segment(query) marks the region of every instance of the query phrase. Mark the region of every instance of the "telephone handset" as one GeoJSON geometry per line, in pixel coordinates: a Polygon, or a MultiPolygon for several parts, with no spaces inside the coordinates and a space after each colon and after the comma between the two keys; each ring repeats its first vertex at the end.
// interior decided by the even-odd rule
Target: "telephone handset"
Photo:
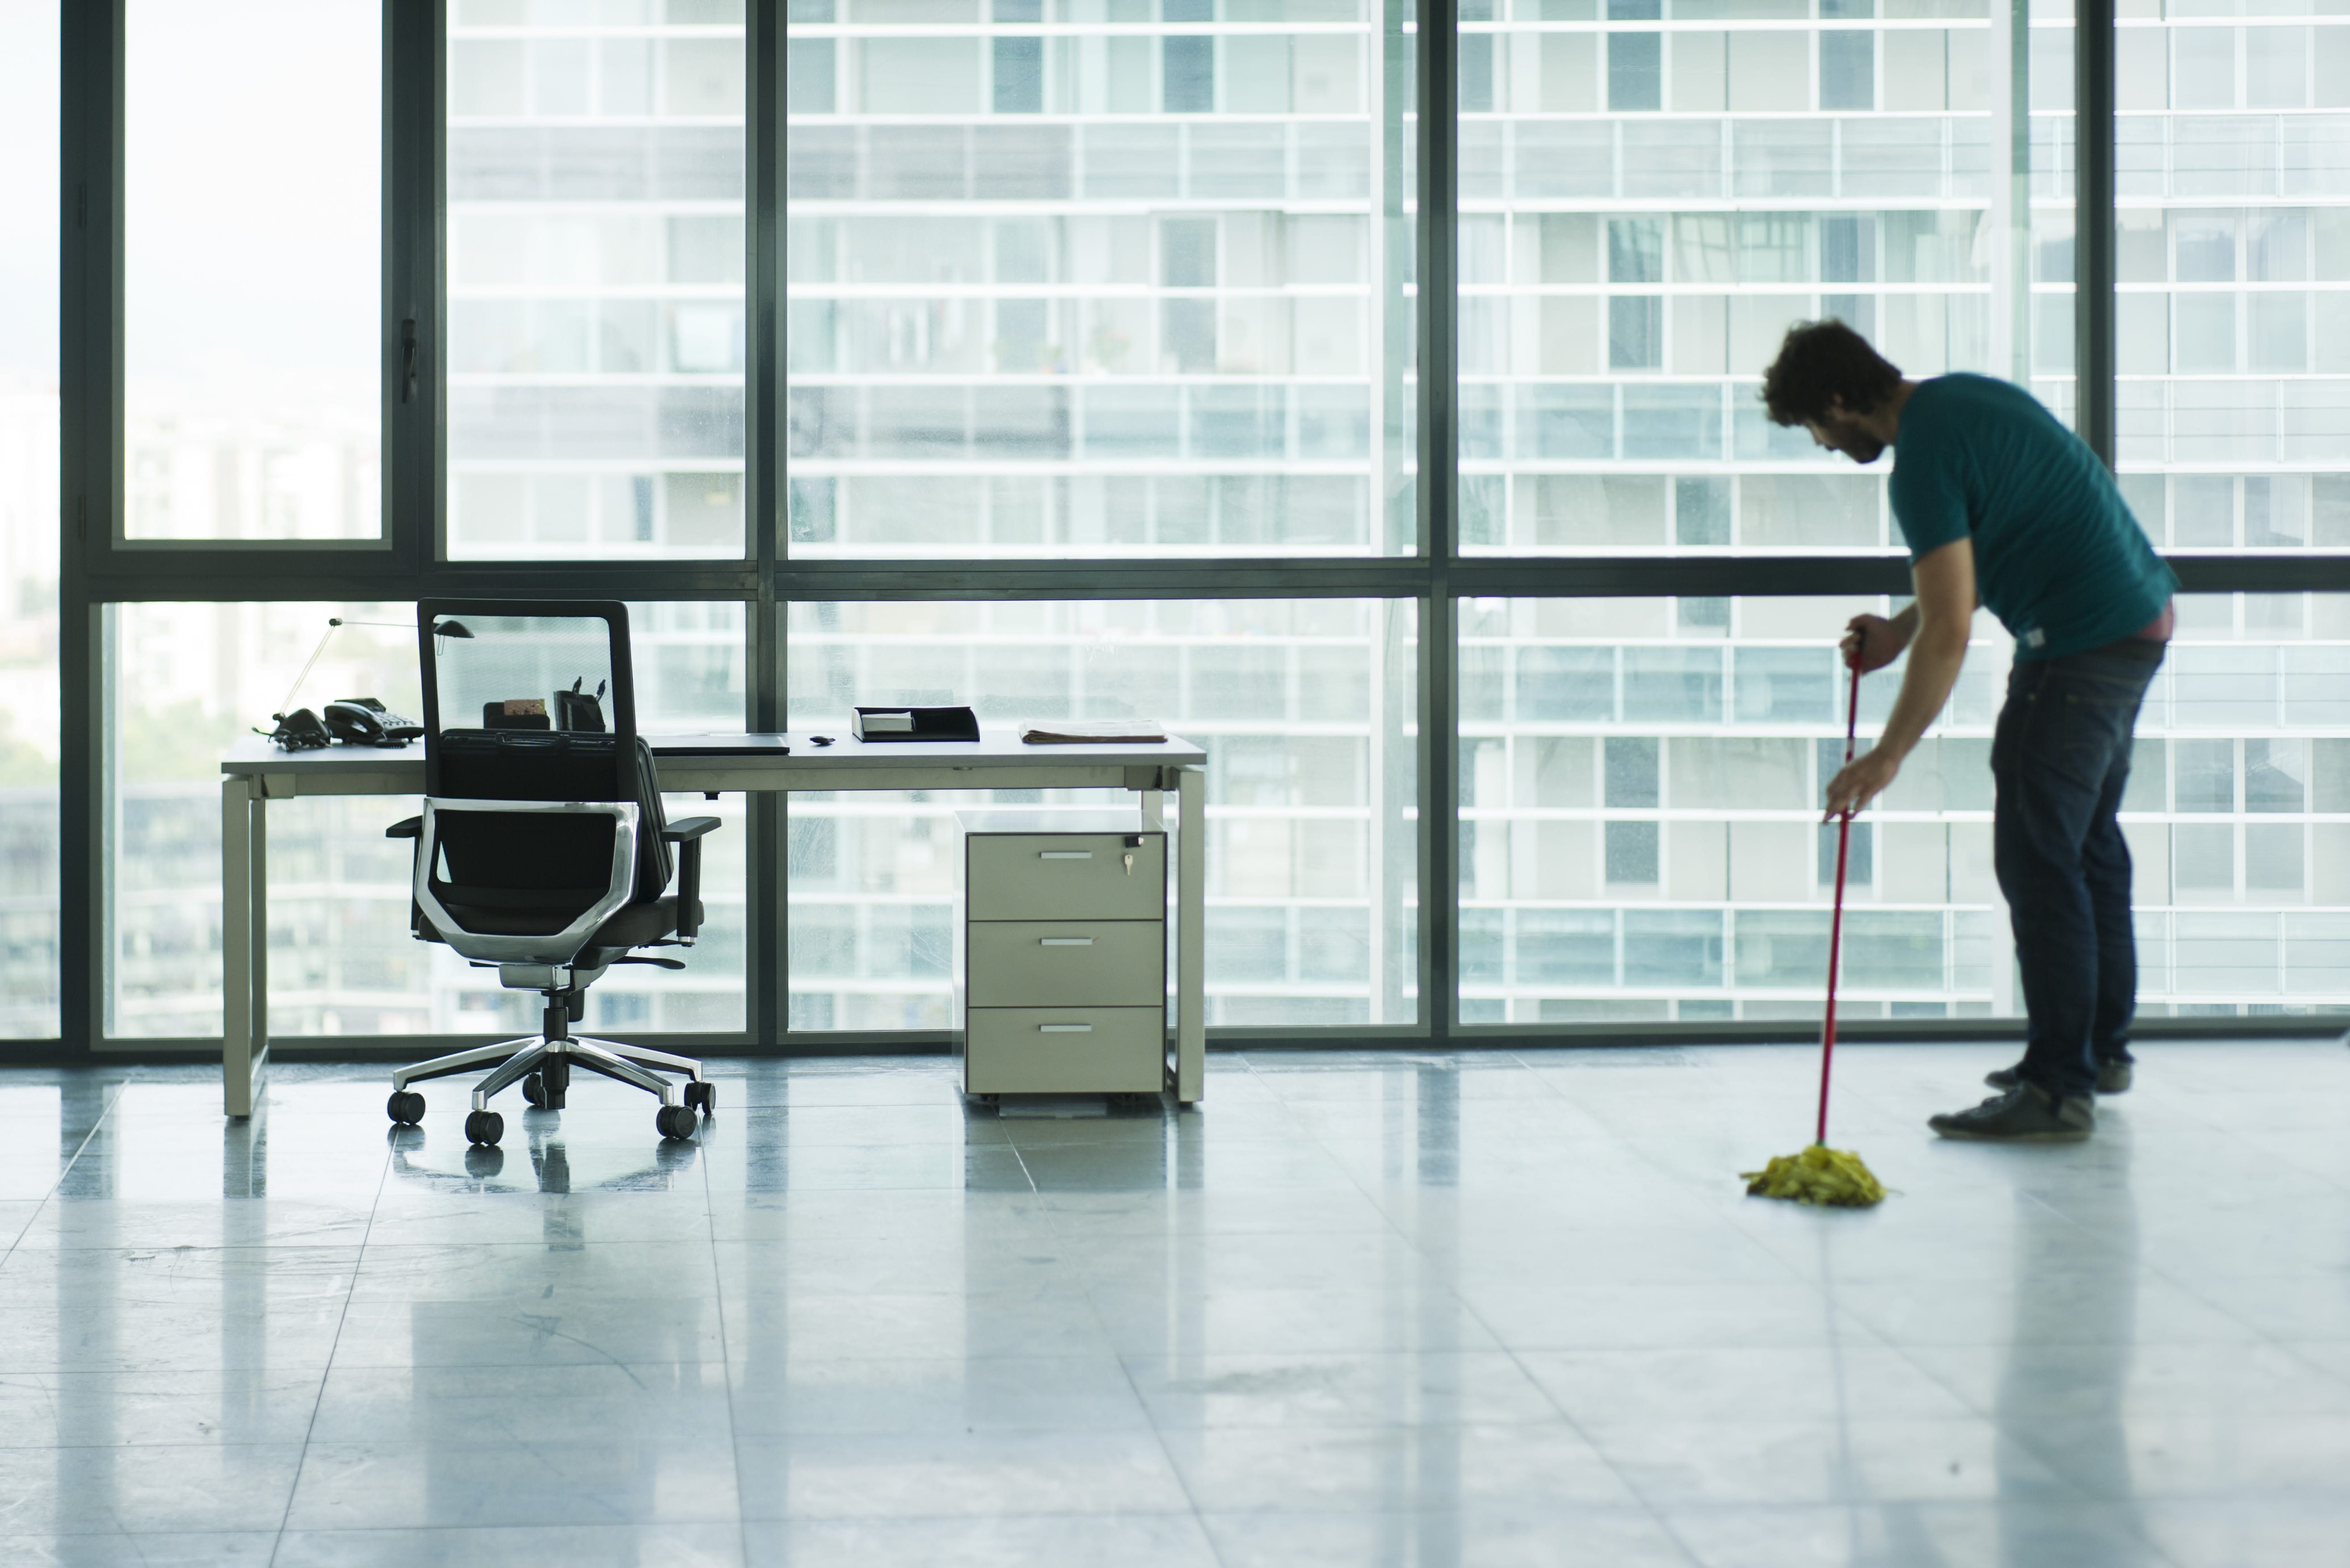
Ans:
{"type": "Polygon", "coordinates": [[[313,711],[304,708],[286,713],[272,714],[277,724],[270,731],[255,730],[285,751],[293,752],[328,748],[334,738],[313,711]]]}

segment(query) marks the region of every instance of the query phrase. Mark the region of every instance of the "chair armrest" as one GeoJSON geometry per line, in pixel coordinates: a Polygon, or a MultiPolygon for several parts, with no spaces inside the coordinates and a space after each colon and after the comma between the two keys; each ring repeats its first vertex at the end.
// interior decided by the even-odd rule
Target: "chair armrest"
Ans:
{"type": "Polygon", "coordinates": [[[663,838],[681,846],[677,874],[679,917],[676,937],[681,943],[690,944],[698,937],[698,912],[702,878],[702,838],[721,826],[718,817],[696,816],[668,823],[663,829],[663,838]]]}
{"type": "MultiPolygon", "coordinates": [[[[421,838],[421,815],[403,819],[390,826],[385,832],[386,838],[393,840],[403,839],[415,840],[421,838]]],[[[421,909],[411,898],[411,938],[420,940],[431,940],[426,934],[428,929],[421,909]]]]}

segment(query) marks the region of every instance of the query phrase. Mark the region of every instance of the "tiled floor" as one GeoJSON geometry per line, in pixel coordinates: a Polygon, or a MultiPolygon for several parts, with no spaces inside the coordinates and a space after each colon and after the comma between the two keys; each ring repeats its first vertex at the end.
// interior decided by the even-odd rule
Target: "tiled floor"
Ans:
{"type": "Polygon", "coordinates": [[[1921,1118],[1973,1098],[1996,1047],[1851,1048],[1841,1056],[1835,1142],[1860,1149],[1898,1194],[1875,1213],[1821,1213],[1742,1198],[1735,1172],[1804,1141],[1814,1079],[1807,1050],[1216,1057],[1197,1114],[1011,1122],[961,1104],[942,1059],[840,1060],[730,1069],[702,1146],[661,1154],[645,1097],[589,1081],[560,1116],[512,1110],[502,1159],[465,1151],[458,1090],[442,1084],[421,1132],[389,1133],[379,1071],[280,1068],[265,1117],[224,1123],[216,1081],[183,1070],[0,1075],[0,1563],[448,1564],[1489,1564],[2273,1568],[2350,1558],[2350,1051],[2318,1044],[2154,1046],[2091,1145],[2018,1149],[1938,1143],[1921,1118]]]}

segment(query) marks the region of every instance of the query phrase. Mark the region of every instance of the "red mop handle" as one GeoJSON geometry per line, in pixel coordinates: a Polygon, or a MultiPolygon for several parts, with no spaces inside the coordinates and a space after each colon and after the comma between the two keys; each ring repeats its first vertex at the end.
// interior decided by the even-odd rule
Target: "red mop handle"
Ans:
{"type": "MultiPolygon", "coordinates": [[[[1839,968],[1841,927],[1846,888],[1852,811],[1848,809],[1840,814],[1823,1043],[1823,1058],[1815,1143],[1825,1146],[1830,1080],[1836,1024],[1835,1000],[1839,968]]],[[[1848,765],[1854,759],[1856,742],[1857,694],[1862,672],[1856,660],[1852,665],[1845,763],[1848,765]]]]}

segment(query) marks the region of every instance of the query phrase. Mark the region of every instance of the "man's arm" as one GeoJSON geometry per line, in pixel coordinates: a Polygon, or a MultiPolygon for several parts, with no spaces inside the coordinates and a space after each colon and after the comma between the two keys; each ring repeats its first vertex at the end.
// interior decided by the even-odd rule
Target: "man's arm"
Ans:
{"type": "MultiPolygon", "coordinates": [[[[1963,663],[1977,596],[1970,540],[1961,538],[1937,548],[1913,564],[1913,605],[1886,625],[1896,631],[1906,630],[1909,655],[1899,693],[1880,739],[1873,749],[1841,770],[1826,788],[1826,810],[1831,818],[1841,811],[1859,811],[1891,784],[1901,764],[1946,703],[1963,663]]],[[[1871,657],[1880,652],[1874,637],[1863,637],[1862,649],[1871,657]]]]}

